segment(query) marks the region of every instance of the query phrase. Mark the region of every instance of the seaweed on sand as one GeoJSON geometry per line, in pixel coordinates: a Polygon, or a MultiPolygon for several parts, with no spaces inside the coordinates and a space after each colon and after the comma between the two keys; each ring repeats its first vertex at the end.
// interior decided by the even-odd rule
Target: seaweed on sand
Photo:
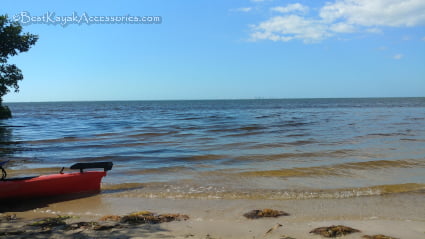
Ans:
{"type": "Polygon", "coordinates": [[[371,235],[373,236],[367,235],[365,235],[361,238],[370,239],[399,239],[397,238],[391,237],[380,234],[378,235],[371,235]]]}
{"type": "Polygon", "coordinates": [[[181,220],[185,221],[189,219],[189,216],[181,214],[161,214],[158,216],[160,219],[161,224],[163,222],[182,221],[181,220]]]}
{"type": "Polygon", "coordinates": [[[56,217],[44,218],[28,225],[33,226],[44,228],[49,228],[66,225],[65,219],[66,220],[71,218],[73,217],[67,216],[58,216],[56,217]]]}
{"type": "Polygon", "coordinates": [[[24,230],[9,230],[7,231],[0,231],[0,236],[6,236],[21,235],[27,232],[24,230]]]}
{"type": "Polygon", "coordinates": [[[156,224],[160,222],[158,217],[155,216],[154,213],[143,211],[144,212],[139,212],[130,214],[122,217],[120,221],[123,223],[136,224],[156,224]]]}
{"type": "Polygon", "coordinates": [[[121,220],[121,216],[113,215],[106,215],[102,217],[98,220],[103,221],[119,221],[121,220]]]}
{"type": "Polygon", "coordinates": [[[67,224],[65,228],[63,229],[68,230],[85,229],[94,229],[97,225],[98,227],[98,223],[94,222],[74,222],[76,223],[67,224]]]}
{"type": "Polygon", "coordinates": [[[312,230],[310,233],[318,234],[323,236],[326,237],[337,237],[353,233],[358,232],[360,232],[360,230],[341,225],[336,226],[332,225],[334,226],[324,227],[320,227],[312,230]]]}
{"type": "Polygon", "coordinates": [[[263,209],[261,210],[253,210],[249,212],[244,214],[243,216],[249,219],[256,219],[266,217],[276,217],[285,216],[289,216],[290,214],[283,211],[280,211],[272,209],[263,209]]]}
{"type": "Polygon", "coordinates": [[[120,220],[122,223],[137,224],[156,224],[166,222],[176,221],[187,220],[189,219],[189,216],[181,214],[158,214],[160,215],[147,211],[140,211],[142,212],[138,212],[127,215],[122,217],[120,220]]]}

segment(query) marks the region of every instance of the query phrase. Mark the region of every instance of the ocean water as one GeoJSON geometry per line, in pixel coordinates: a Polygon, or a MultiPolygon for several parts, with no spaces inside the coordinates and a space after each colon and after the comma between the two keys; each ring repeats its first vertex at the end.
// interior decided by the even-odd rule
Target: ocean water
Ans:
{"type": "Polygon", "coordinates": [[[11,160],[7,165],[9,176],[36,175],[54,173],[77,162],[114,161],[114,167],[103,180],[102,193],[119,197],[180,198],[306,199],[311,198],[340,198],[408,192],[425,192],[425,98],[375,98],[369,99],[220,100],[202,101],[61,102],[49,103],[7,103],[14,115],[12,119],[0,121],[0,160],[11,160]]]}

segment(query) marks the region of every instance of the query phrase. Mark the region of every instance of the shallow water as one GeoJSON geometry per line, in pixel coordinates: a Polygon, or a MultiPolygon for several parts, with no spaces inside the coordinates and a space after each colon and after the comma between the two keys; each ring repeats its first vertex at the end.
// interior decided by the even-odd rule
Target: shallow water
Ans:
{"type": "Polygon", "coordinates": [[[285,199],[326,198],[336,198],[418,191],[425,191],[425,98],[378,98],[374,99],[312,99],[278,100],[168,101],[26,103],[8,103],[14,114],[14,118],[0,122],[1,155],[3,160],[11,159],[7,166],[10,176],[56,173],[63,166],[69,166],[75,162],[114,161],[114,168],[103,181],[103,194],[113,193],[121,197],[285,199]]]}

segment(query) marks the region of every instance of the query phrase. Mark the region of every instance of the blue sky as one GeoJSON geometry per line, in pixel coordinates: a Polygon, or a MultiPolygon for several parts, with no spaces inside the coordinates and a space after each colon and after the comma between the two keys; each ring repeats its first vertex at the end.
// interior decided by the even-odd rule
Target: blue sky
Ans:
{"type": "Polygon", "coordinates": [[[49,24],[29,24],[24,27],[24,31],[39,35],[40,39],[30,51],[11,58],[10,62],[19,65],[24,75],[19,94],[10,93],[4,97],[5,102],[38,101],[210,99],[281,98],[364,97],[394,97],[425,96],[425,0],[296,0],[292,1],[266,0],[225,0],[203,1],[196,0],[176,1],[152,0],[128,1],[58,1],[2,0],[0,14],[8,14],[10,18],[26,10],[31,16],[40,16],[52,11],[57,16],[83,15],[94,16],[162,16],[162,24],[69,24],[65,27],[49,24]]]}

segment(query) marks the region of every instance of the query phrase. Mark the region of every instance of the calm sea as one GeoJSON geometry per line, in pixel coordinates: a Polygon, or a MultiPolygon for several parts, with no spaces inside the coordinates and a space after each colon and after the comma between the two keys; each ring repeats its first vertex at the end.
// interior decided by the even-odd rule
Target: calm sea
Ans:
{"type": "Polygon", "coordinates": [[[12,119],[0,121],[1,160],[11,160],[7,166],[10,176],[56,173],[63,166],[68,167],[75,162],[114,161],[114,168],[103,181],[103,192],[125,197],[198,198],[253,198],[260,199],[337,198],[419,191],[425,191],[425,98],[374,98],[367,99],[228,100],[192,101],[75,102],[39,103],[8,103],[14,115],[12,119]]]}

